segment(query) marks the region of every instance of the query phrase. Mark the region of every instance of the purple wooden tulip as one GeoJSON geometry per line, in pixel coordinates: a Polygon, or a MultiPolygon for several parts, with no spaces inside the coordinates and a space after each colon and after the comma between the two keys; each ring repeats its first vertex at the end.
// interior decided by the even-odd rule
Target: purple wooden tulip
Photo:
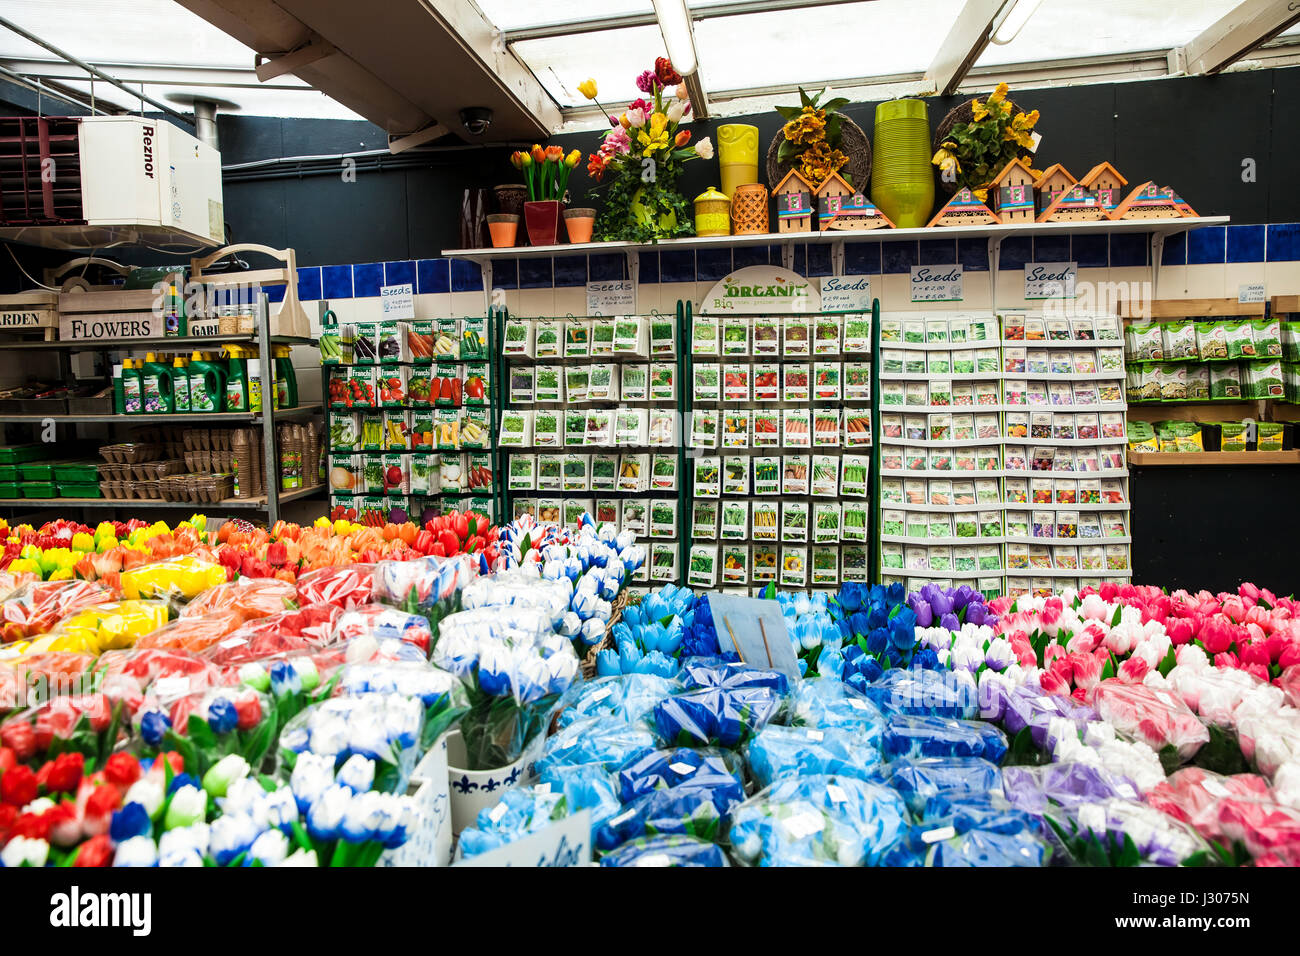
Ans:
{"type": "Polygon", "coordinates": [[[965,618],[966,622],[977,626],[986,623],[987,611],[986,607],[980,603],[971,603],[966,606],[966,613],[965,618]]]}
{"type": "Polygon", "coordinates": [[[911,594],[908,599],[908,604],[916,615],[916,626],[921,627],[930,627],[933,622],[933,614],[930,606],[926,600],[917,594],[911,594]]]}
{"type": "Polygon", "coordinates": [[[958,611],[970,604],[975,594],[972,588],[968,585],[963,585],[952,592],[954,603],[954,609],[958,611]]]}
{"type": "Polygon", "coordinates": [[[948,594],[940,591],[932,597],[928,599],[932,610],[935,615],[941,617],[954,611],[954,603],[952,597],[948,594]]]}
{"type": "Polygon", "coordinates": [[[950,612],[942,615],[940,619],[940,625],[946,629],[955,632],[961,629],[961,625],[955,614],[950,612]]]}

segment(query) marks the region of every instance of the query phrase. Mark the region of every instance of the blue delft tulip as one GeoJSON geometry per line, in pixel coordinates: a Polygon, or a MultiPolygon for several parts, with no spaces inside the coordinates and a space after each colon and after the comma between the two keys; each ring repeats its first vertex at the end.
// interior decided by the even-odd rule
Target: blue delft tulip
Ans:
{"type": "MultiPolygon", "coordinates": [[[[352,792],[341,785],[332,785],[311,805],[306,815],[308,832],[316,840],[331,840],[339,837],[341,828],[352,799],[352,792]]],[[[216,835],[214,831],[214,843],[216,835]]]]}
{"type": "Polygon", "coordinates": [[[158,710],[150,710],[145,712],[141,720],[141,737],[148,746],[157,747],[161,745],[165,733],[172,726],[170,720],[166,714],[158,710]]]}
{"type": "Polygon", "coordinates": [[[288,661],[275,661],[269,668],[270,685],[272,694],[278,698],[285,695],[297,693],[302,690],[302,683],[297,671],[288,661]]]}
{"type": "Polygon", "coordinates": [[[929,800],[942,793],[952,796],[962,794],[978,796],[1000,789],[1001,779],[998,766],[981,758],[903,758],[887,765],[887,783],[901,795],[913,813],[921,813],[929,800]]]}
{"type": "Polygon", "coordinates": [[[880,760],[880,729],[864,723],[861,729],[791,727],[771,724],[760,731],[746,749],[746,757],[751,773],[761,788],[785,777],[830,774],[874,781],[880,760]]]}
{"type": "Polygon", "coordinates": [[[290,779],[290,787],[300,813],[306,814],[334,783],[334,756],[318,755],[309,751],[298,754],[290,779]]]}
{"type": "Polygon", "coordinates": [[[170,784],[167,790],[167,795],[172,795],[182,788],[188,786],[196,789],[201,789],[201,783],[190,775],[185,773],[181,773],[173,776],[170,784]]]}
{"type": "Polygon", "coordinates": [[[208,705],[208,724],[212,731],[219,736],[225,735],[237,727],[238,717],[233,701],[225,697],[216,697],[208,705]]]}
{"type": "Polygon", "coordinates": [[[378,793],[367,792],[359,794],[353,793],[345,811],[339,830],[340,836],[349,843],[362,843],[371,839],[384,818],[383,808],[378,793]]]}
{"type": "Polygon", "coordinates": [[[896,715],[891,717],[884,731],[882,749],[886,760],[891,761],[906,757],[981,757],[998,764],[1007,751],[1007,740],[1002,731],[992,725],[977,721],[966,721],[929,716],[896,715]]]}
{"type": "Polygon", "coordinates": [[[819,728],[842,728],[867,733],[877,747],[885,719],[876,706],[863,695],[823,669],[819,658],[820,678],[803,681],[793,689],[791,697],[791,724],[819,728]]]}
{"type": "Polygon", "coordinates": [[[158,859],[158,868],[201,868],[205,865],[201,854],[192,848],[169,853],[160,853],[158,859]]]}
{"type": "Polygon", "coordinates": [[[654,790],[668,789],[688,783],[709,788],[720,811],[745,797],[739,759],[735,755],[722,752],[684,748],[658,750],[639,754],[628,760],[618,771],[619,797],[624,804],[654,790]]]}
{"type": "Polygon", "coordinates": [[[406,843],[415,827],[419,815],[413,800],[408,797],[389,794],[378,794],[379,815],[374,827],[372,838],[388,849],[393,849],[406,843]]]}
{"type": "Polygon", "coordinates": [[[243,862],[243,866],[251,866],[256,862],[266,867],[277,866],[287,858],[289,851],[289,840],[284,834],[275,828],[262,833],[253,841],[243,862]]]}
{"type": "Polygon", "coordinates": [[[266,793],[254,809],[253,816],[259,827],[274,828],[287,835],[291,835],[293,826],[298,819],[299,812],[294,794],[289,787],[281,784],[276,790],[266,793]]]}
{"type": "Polygon", "coordinates": [[[111,819],[109,835],[115,843],[121,843],[133,837],[151,835],[153,827],[149,814],[145,808],[138,803],[128,803],[121,809],[114,812],[111,819]]]}
{"type": "Polygon", "coordinates": [[[665,834],[631,840],[600,858],[600,865],[615,867],[658,866],[685,867],[723,867],[728,865],[721,848],[711,842],[680,834],[665,834]]]}
{"type": "Polygon", "coordinates": [[[634,799],[622,812],[608,820],[596,833],[595,842],[600,851],[608,851],[631,839],[645,835],[670,834],[684,834],[703,839],[715,839],[732,809],[741,799],[728,787],[725,797],[715,793],[714,788],[686,782],[672,788],[653,790],[634,799]]]}
{"type": "Polygon", "coordinates": [[[646,729],[625,722],[613,716],[596,716],[575,721],[546,740],[543,756],[537,763],[537,773],[542,774],[559,765],[600,764],[612,772],[632,756],[654,748],[655,744],[654,736],[646,729]]]}
{"type": "Polygon", "coordinates": [[[243,816],[223,816],[219,817],[211,824],[209,838],[209,852],[218,866],[229,866],[241,854],[247,852],[259,835],[259,829],[251,817],[243,816]]]}
{"type": "Polygon", "coordinates": [[[618,651],[611,649],[605,649],[597,652],[596,671],[597,675],[602,677],[622,674],[621,660],[618,651]]]}
{"type": "Polygon", "coordinates": [[[369,791],[373,784],[375,773],[375,762],[359,754],[352,754],[337,771],[336,782],[348,788],[355,794],[361,794],[369,791]]]}
{"type": "Polygon", "coordinates": [[[886,652],[889,646],[890,632],[886,627],[876,627],[867,634],[867,645],[866,649],[867,653],[877,657],[886,652]]]}
{"type": "Polygon", "coordinates": [[[152,867],[157,865],[158,861],[157,849],[151,836],[141,836],[132,837],[118,844],[114,856],[113,867],[152,867]]]}

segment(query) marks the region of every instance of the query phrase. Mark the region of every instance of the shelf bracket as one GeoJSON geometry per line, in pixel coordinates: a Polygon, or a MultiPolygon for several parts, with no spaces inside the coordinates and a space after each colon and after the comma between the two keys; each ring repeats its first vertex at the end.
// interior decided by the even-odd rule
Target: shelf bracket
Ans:
{"type": "Polygon", "coordinates": [[[626,251],[627,275],[632,284],[633,300],[633,312],[639,315],[639,250],[630,249],[626,251]]]}
{"type": "Polygon", "coordinates": [[[261,421],[263,444],[263,477],[267,502],[267,527],[273,527],[280,518],[279,495],[281,487],[281,471],[276,442],[276,425],[274,413],[275,395],[274,359],[270,341],[269,295],[263,292],[258,295],[256,307],[260,361],[261,392],[262,396],[261,421]]]}
{"type": "MultiPolygon", "coordinates": [[[[491,260],[485,259],[480,262],[483,289],[485,300],[485,314],[492,309],[495,304],[493,297],[493,269],[491,260]]],[[[504,305],[503,301],[500,305],[504,305]]]]}
{"type": "Polygon", "coordinates": [[[794,267],[794,243],[791,241],[787,241],[781,244],[782,262],[783,266],[786,270],[793,271],[794,267]]]}
{"type": "Polygon", "coordinates": [[[997,289],[1000,266],[1000,248],[1002,240],[1002,236],[995,235],[988,238],[987,243],[987,255],[990,278],[990,311],[996,316],[998,307],[997,298],[997,289]]]}
{"type": "Polygon", "coordinates": [[[1150,236],[1151,282],[1151,290],[1150,301],[1155,302],[1159,297],[1159,277],[1164,245],[1166,237],[1165,233],[1155,230],[1150,236]]]}
{"type": "Polygon", "coordinates": [[[845,273],[845,244],[843,239],[832,242],[830,251],[832,275],[838,277],[842,277],[845,273]]]}

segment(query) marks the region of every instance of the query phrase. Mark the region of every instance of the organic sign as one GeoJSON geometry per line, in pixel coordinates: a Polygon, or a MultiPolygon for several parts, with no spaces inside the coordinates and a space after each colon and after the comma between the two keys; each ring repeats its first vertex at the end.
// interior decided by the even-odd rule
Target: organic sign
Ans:
{"type": "Polygon", "coordinates": [[[718,282],[701,301],[700,312],[707,314],[727,313],[740,314],[760,314],[821,311],[821,296],[808,280],[789,270],[772,266],[749,266],[731,273],[718,282]]]}

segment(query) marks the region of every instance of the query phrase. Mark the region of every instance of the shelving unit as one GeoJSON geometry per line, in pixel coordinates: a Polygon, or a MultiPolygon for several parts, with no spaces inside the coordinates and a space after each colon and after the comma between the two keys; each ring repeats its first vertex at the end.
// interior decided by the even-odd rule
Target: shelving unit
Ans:
{"type": "MultiPolygon", "coordinates": [[[[282,491],[277,478],[281,470],[276,447],[275,425],[280,422],[309,419],[323,410],[319,403],[276,410],[270,397],[276,393],[272,345],[317,345],[317,339],[307,336],[270,335],[270,299],[262,292],[255,305],[257,334],[214,335],[15,342],[0,345],[4,349],[56,352],[64,356],[80,351],[128,350],[138,354],[155,350],[184,351],[241,343],[258,346],[262,357],[260,377],[264,406],[261,412],[146,414],[0,414],[0,425],[69,426],[81,425],[124,426],[197,424],[262,426],[263,466],[268,492],[261,496],[229,499],[213,504],[145,499],[60,497],[0,499],[0,509],[10,513],[47,507],[111,510],[126,513],[142,510],[206,511],[219,512],[232,509],[265,513],[268,525],[280,519],[280,504],[324,493],[326,485],[319,483],[282,491]]],[[[67,358],[62,360],[66,381],[72,378],[67,358]]]]}
{"type": "Polygon", "coordinates": [[[1300,464],[1300,450],[1285,450],[1281,451],[1207,452],[1190,452],[1186,453],[1129,451],[1128,455],[1130,464],[1136,467],[1166,466],[1181,467],[1261,465],[1283,465],[1300,464]]]}

